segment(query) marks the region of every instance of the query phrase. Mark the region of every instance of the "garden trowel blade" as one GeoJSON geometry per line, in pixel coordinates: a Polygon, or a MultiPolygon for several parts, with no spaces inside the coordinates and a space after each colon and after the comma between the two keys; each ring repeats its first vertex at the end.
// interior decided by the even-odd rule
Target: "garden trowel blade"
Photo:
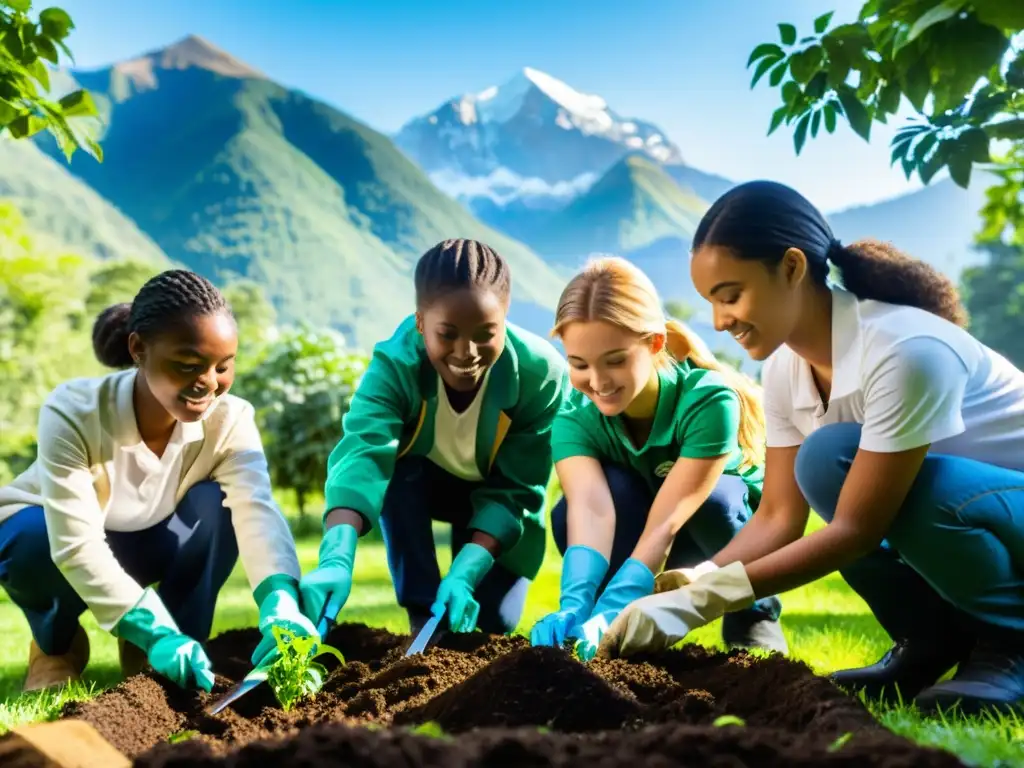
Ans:
{"type": "Polygon", "coordinates": [[[218,700],[210,707],[206,711],[208,715],[215,715],[262,683],[267,679],[267,667],[256,667],[239,683],[227,692],[223,697],[218,700]]]}
{"type": "Polygon", "coordinates": [[[423,626],[413,642],[408,648],[405,654],[407,657],[424,651],[438,630],[441,621],[444,615],[444,611],[440,614],[432,617],[423,626]]]}

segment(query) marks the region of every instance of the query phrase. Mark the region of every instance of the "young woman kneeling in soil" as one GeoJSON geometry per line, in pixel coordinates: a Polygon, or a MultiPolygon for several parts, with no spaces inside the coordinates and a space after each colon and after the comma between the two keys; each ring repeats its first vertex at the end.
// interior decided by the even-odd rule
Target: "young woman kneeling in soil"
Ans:
{"type": "Polygon", "coordinates": [[[483,243],[460,239],[441,242],[422,256],[415,270],[416,308],[389,339],[374,346],[372,359],[343,420],[343,437],[329,457],[324,528],[317,569],[303,578],[301,588],[306,609],[335,618],[349,597],[357,539],[379,523],[399,604],[406,609],[414,634],[432,616],[446,610],[451,630],[508,633],[517,626],[529,584],[541,566],[545,545],[545,490],[551,474],[550,427],[569,389],[564,362],[550,343],[507,322],[511,288],[510,268],[498,253],[483,243]],[[441,580],[432,531],[432,519],[450,523],[453,562],[445,578],[441,580]]]}
{"type": "MultiPolygon", "coordinates": [[[[655,288],[644,273],[623,258],[605,258],[592,262],[567,285],[558,304],[555,331],[565,345],[574,393],[553,426],[552,456],[564,495],[552,512],[552,532],[563,557],[561,608],[538,622],[532,632],[532,644],[561,645],[567,637],[583,639],[576,648],[582,657],[591,658],[605,629],[628,603],[651,593],[663,564],[673,568],[699,565],[733,539],[755,511],[761,495],[763,426],[757,388],[742,376],[722,368],[697,336],[678,321],[666,320],[655,288]]],[[[786,653],[788,648],[778,621],[782,604],[769,595],[743,611],[730,614],[723,623],[723,640],[732,647],[759,647],[786,653]]]]}
{"type": "Polygon", "coordinates": [[[905,702],[915,697],[921,709],[945,708],[959,700],[965,712],[1024,704],[1024,373],[963,330],[965,319],[954,286],[932,268],[884,245],[867,241],[844,247],[835,239],[824,217],[797,192],[775,183],[757,182],[735,187],[712,206],[694,236],[693,282],[714,308],[716,328],[731,332],[754,360],[766,360],[763,375],[768,446],[763,502],[753,522],[711,561],[719,567],[683,587],[634,603],[610,634],[609,650],[624,653],[669,645],[724,611],[745,607],[758,597],[796,588],[838,570],[867,603],[896,644],[875,665],[835,673],[836,682],[877,695],[898,686],[905,702]],[[802,538],[810,506],[829,524],[802,538]],[[830,266],[839,270],[843,288],[828,281],[830,266]],[[945,682],[936,681],[958,663],[957,675],[945,682]]]}
{"type": "Polygon", "coordinates": [[[139,673],[146,664],[182,687],[212,689],[213,672],[201,644],[209,638],[217,596],[240,554],[260,611],[264,640],[273,643],[271,627],[276,624],[305,635],[317,632],[297,606],[299,567],[290,528],[272,500],[267,466],[251,405],[227,393],[233,381],[237,330],[224,296],[203,277],[173,269],[148,280],[131,304],[114,305],[100,314],[93,328],[93,346],[101,363],[122,370],[101,377],[70,380],[56,388],[45,401],[39,415],[37,460],[0,493],[0,583],[28,620],[32,634],[25,690],[43,689],[79,679],[89,659],[89,641],[78,617],[89,608],[101,628],[117,635],[123,674],[139,673]]]}

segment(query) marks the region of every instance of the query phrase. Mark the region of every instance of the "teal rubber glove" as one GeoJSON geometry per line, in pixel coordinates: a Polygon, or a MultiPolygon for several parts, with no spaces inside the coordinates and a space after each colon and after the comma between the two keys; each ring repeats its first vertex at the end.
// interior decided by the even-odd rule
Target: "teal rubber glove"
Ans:
{"type": "Polygon", "coordinates": [[[563,556],[559,610],[551,613],[539,620],[531,630],[531,645],[561,646],[565,640],[589,615],[594,606],[597,590],[609,567],[609,561],[593,547],[575,545],[567,548],[563,556]]]}
{"type": "Polygon", "coordinates": [[[260,611],[259,629],[263,636],[250,659],[254,667],[270,662],[273,655],[277,654],[277,641],[273,634],[274,627],[288,631],[299,637],[316,637],[318,641],[322,640],[316,627],[301,611],[299,605],[298,580],[286,574],[276,574],[268,577],[259,584],[253,594],[260,611]]]}
{"type": "Polygon", "coordinates": [[[632,602],[653,593],[655,586],[655,577],[652,571],[642,562],[634,558],[628,558],[609,583],[597,603],[590,617],[573,636],[578,639],[575,648],[576,655],[586,662],[593,659],[596,654],[602,638],[618,614],[632,602]]]}
{"type": "Polygon", "coordinates": [[[161,599],[152,588],[147,588],[136,605],[125,614],[114,628],[114,634],[145,651],[149,662],[154,671],[184,688],[198,687],[208,692],[212,690],[214,679],[211,663],[200,643],[181,632],[161,599]]]}
{"type": "Polygon", "coordinates": [[[473,596],[473,591],[495,562],[494,558],[484,547],[471,542],[464,545],[454,560],[448,573],[441,583],[431,610],[436,617],[447,608],[450,628],[455,632],[471,632],[475,629],[479,613],[479,605],[473,596]]]}
{"type": "Polygon", "coordinates": [[[302,611],[306,617],[316,624],[324,617],[334,622],[351,593],[355,553],[359,534],[353,526],[341,523],[325,532],[319,548],[318,567],[302,578],[299,584],[302,611]]]}

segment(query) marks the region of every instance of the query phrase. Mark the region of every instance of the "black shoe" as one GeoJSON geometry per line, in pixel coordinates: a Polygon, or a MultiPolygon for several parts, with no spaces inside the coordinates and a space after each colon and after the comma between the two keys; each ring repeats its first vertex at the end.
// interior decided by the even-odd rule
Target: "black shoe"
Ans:
{"type": "Polygon", "coordinates": [[[986,710],[1005,713],[1016,712],[1024,713],[1024,635],[1014,645],[980,643],[952,678],[927,688],[915,698],[915,703],[924,712],[946,711],[955,708],[965,715],[976,715],[986,710]]]}
{"type": "Polygon", "coordinates": [[[915,641],[897,640],[878,662],[865,667],[836,671],[830,677],[835,684],[845,689],[864,692],[869,698],[895,702],[899,700],[908,703],[924,689],[934,685],[944,674],[968,657],[970,645],[959,643],[955,646],[937,647],[934,640],[921,639],[915,641]]]}
{"type": "Polygon", "coordinates": [[[779,621],[773,620],[753,611],[728,613],[723,617],[722,630],[723,643],[730,649],[758,649],[788,655],[789,649],[779,621]]]}

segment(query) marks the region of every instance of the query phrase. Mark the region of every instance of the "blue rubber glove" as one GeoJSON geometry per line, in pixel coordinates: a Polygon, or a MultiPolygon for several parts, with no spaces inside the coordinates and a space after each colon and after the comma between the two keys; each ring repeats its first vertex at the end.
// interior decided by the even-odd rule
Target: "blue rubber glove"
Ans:
{"type": "Polygon", "coordinates": [[[359,532],[351,525],[339,524],[326,531],[319,546],[318,567],[301,579],[299,586],[303,614],[314,623],[318,623],[323,616],[334,622],[351,593],[355,555],[359,532]]]}
{"type": "Polygon", "coordinates": [[[440,585],[431,612],[436,616],[447,608],[450,629],[455,632],[471,632],[475,629],[479,613],[479,605],[473,596],[473,592],[494,563],[494,557],[482,546],[471,542],[464,545],[454,560],[448,573],[440,585]]]}
{"type": "Polygon", "coordinates": [[[189,636],[182,634],[163,602],[152,588],[147,588],[137,604],[125,614],[114,628],[112,633],[146,652],[148,660],[154,671],[184,688],[198,687],[208,692],[212,690],[214,679],[211,662],[200,644],[189,636]]]}
{"type": "Polygon", "coordinates": [[[551,613],[539,620],[531,630],[531,645],[536,645],[560,646],[574,629],[588,617],[594,606],[597,590],[609,567],[608,561],[598,550],[582,545],[573,545],[564,552],[561,579],[561,590],[559,610],[551,613]]]}
{"type": "Polygon", "coordinates": [[[299,608],[298,595],[298,581],[287,574],[276,574],[268,577],[259,584],[253,594],[260,611],[259,629],[263,636],[252,655],[251,661],[254,666],[259,666],[270,661],[270,657],[277,653],[277,642],[273,634],[274,626],[286,630],[299,637],[314,637],[321,641],[318,630],[299,608]]]}
{"type": "Polygon", "coordinates": [[[575,648],[576,653],[583,661],[589,661],[595,656],[602,637],[618,614],[633,601],[653,593],[655,585],[655,577],[652,571],[642,562],[634,558],[628,558],[609,583],[597,603],[590,617],[573,636],[578,638],[575,648]]]}

